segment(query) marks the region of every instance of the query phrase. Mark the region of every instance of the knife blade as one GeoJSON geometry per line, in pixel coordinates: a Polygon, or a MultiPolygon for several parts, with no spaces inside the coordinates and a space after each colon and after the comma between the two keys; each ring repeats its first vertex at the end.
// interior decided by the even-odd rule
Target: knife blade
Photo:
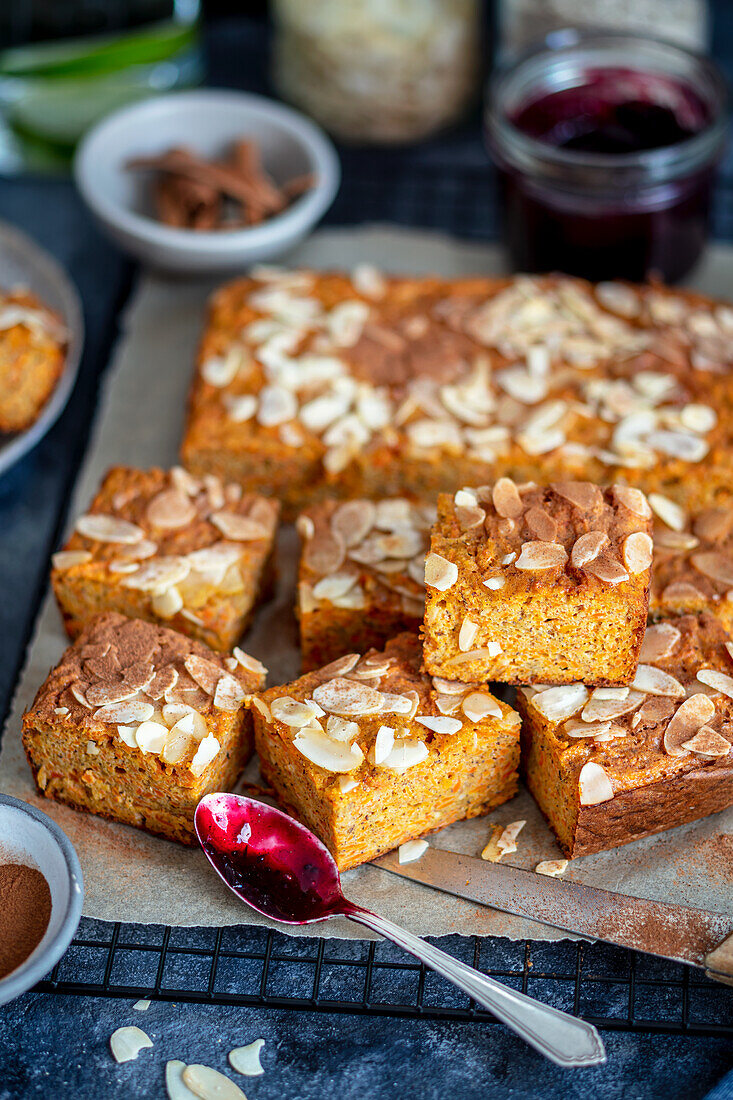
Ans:
{"type": "Polygon", "coordinates": [[[733,982],[733,917],[705,910],[633,897],[444,850],[429,847],[419,860],[400,865],[396,850],[374,860],[373,865],[394,874],[450,894],[572,933],[705,969],[710,976],[725,982],[733,982]]]}

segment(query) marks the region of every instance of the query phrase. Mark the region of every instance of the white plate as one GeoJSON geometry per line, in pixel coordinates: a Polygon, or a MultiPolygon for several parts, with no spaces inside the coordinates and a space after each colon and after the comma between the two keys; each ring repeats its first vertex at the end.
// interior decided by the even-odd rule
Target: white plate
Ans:
{"type": "Polygon", "coordinates": [[[26,287],[46,305],[59,313],[69,333],[65,365],[56,386],[35,422],[25,431],[14,433],[0,433],[0,475],[36,446],[57,420],[67,403],[76,379],[84,338],[84,329],[81,303],[77,291],[59,264],[44,250],[21,231],[7,223],[0,221],[0,288],[7,291],[17,285],[26,287]]]}

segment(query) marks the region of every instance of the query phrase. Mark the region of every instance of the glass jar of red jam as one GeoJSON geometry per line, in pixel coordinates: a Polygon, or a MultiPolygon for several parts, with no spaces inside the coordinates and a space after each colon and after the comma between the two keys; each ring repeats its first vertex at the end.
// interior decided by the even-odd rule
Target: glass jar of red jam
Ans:
{"type": "Polygon", "coordinates": [[[621,278],[639,281],[655,276],[671,283],[683,277],[699,258],[707,239],[712,183],[726,141],[727,99],[724,81],[712,62],[671,43],[624,34],[568,30],[557,32],[495,77],[490,88],[485,120],[488,145],[499,169],[503,204],[503,233],[513,269],[530,272],[562,271],[595,280],[621,278]]]}

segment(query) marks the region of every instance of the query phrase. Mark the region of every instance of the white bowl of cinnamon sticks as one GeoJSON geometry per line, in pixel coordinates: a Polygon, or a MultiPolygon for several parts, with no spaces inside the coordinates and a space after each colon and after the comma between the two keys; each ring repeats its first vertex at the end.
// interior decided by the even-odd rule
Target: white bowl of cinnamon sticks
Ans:
{"type": "Polygon", "coordinates": [[[336,150],[321,129],[299,112],[263,97],[235,91],[203,90],[177,93],[149,99],[112,113],[87,134],[77,152],[74,170],[79,192],[100,224],[123,249],[150,266],[189,275],[241,270],[249,264],[280,257],[305,237],[328,210],[338,190],[340,171],[336,150]]]}

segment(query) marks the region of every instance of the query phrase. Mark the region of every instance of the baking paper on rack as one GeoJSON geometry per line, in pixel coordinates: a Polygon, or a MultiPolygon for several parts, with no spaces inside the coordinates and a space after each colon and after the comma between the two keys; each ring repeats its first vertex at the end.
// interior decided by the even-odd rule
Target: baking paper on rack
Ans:
{"type": "MultiPolygon", "coordinates": [[[[36,794],[20,742],[21,717],[50,668],[57,662],[67,642],[53,599],[45,597],[4,735],[0,760],[0,790],[39,807],[59,823],[77,849],[85,877],[84,915],[111,921],[212,926],[267,923],[228,893],[199,852],[68,808],[36,794]]],[[[124,314],[121,337],[108,372],[92,438],[71,506],[71,519],[84,510],[105,471],[113,464],[170,465],[176,461],[193,361],[211,283],[175,281],[144,274],[124,314]]],[[[573,861],[564,877],[608,889],[660,900],[711,908],[733,915],[733,809],[694,824],[611,851],[573,861]]],[[[435,234],[391,227],[331,230],[316,234],[289,258],[289,263],[320,268],[349,268],[364,260],[395,273],[438,273],[446,276],[500,271],[500,257],[495,246],[468,244],[435,234]]],[[[421,935],[472,934],[541,939],[562,938],[563,933],[463,901],[367,866],[343,874],[346,895],[421,935]]],[[[297,543],[293,528],[284,528],[279,539],[279,583],[275,599],[261,610],[244,647],[270,669],[269,683],[285,682],[298,674],[299,662],[293,604],[297,543]]],[[[493,825],[526,820],[514,853],[504,861],[531,870],[541,861],[561,855],[532,798],[525,791],[486,817],[448,827],[429,839],[435,846],[477,856],[487,843],[493,825]]],[[[714,249],[694,285],[710,293],[733,298],[733,250],[714,249]]],[[[364,931],[342,920],[292,930],[299,935],[364,938],[364,931]]],[[[246,777],[257,779],[254,763],[246,777]]]]}

